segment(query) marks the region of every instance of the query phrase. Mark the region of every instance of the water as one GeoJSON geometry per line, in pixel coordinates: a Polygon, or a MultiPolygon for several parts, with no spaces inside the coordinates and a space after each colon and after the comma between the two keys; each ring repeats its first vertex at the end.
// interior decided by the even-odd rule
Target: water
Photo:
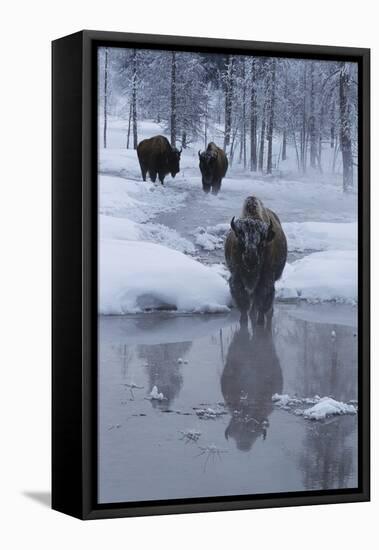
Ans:
{"type": "Polygon", "coordinates": [[[357,361],[356,308],[342,305],[276,304],[272,337],[264,332],[253,335],[240,331],[237,311],[226,315],[184,315],[157,313],[118,317],[100,317],[99,382],[99,503],[251,494],[355,487],[357,483],[357,416],[343,416],[320,422],[309,421],[274,406],[271,397],[275,392],[301,396],[328,395],[342,401],[357,399],[357,361]],[[159,402],[147,399],[154,385],[167,398],[159,402]],[[196,414],[200,409],[211,409],[217,413],[216,418],[205,419],[196,414]]]}

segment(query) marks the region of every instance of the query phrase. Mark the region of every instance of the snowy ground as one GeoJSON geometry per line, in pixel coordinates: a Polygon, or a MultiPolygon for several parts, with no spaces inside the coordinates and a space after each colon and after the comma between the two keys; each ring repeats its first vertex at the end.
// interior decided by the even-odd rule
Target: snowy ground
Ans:
{"type": "MultiPolygon", "coordinates": [[[[181,172],[174,179],[166,176],[165,187],[142,181],[135,151],[124,149],[125,127],[121,121],[110,121],[109,149],[100,149],[99,201],[100,209],[100,275],[101,279],[100,312],[104,314],[128,313],[154,308],[168,308],[191,312],[220,312],[231,306],[231,302],[223,275],[223,242],[231,218],[240,212],[244,198],[250,194],[256,195],[279,215],[288,239],[289,249],[289,261],[282,279],[277,285],[277,299],[302,299],[314,301],[344,301],[355,303],[357,295],[357,229],[356,194],[344,195],[339,177],[326,176],[300,179],[283,166],[280,174],[270,177],[244,172],[238,163],[230,169],[222,185],[221,193],[216,197],[202,194],[196,147],[182,151],[181,172]],[[209,272],[201,264],[216,266],[209,272]],[[171,278],[170,293],[167,296],[167,286],[171,278]]],[[[140,139],[164,132],[156,123],[146,121],[140,125],[140,139]]]]}

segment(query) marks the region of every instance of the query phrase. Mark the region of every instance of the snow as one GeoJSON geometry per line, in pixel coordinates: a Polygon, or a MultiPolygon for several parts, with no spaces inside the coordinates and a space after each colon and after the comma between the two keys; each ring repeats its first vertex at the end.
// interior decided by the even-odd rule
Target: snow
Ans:
{"type": "Polygon", "coordinates": [[[330,416],[336,415],[351,414],[356,414],[357,411],[354,405],[336,401],[333,399],[328,397],[324,397],[316,404],[312,407],[307,409],[302,413],[304,418],[314,420],[322,420],[330,416]]]}
{"type": "Polygon", "coordinates": [[[214,226],[206,227],[199,227],[194,230],[193,234],[196,238],[195,242],[197,246],[201,247],[205,250],[210,251],[223,248],[225,236],[231,225],[225,223],[221,223],[214,226]]]}
{"type": "Polygon", "coordinates": [[[100,175],[99,180],[99,192],[100,196],[99,205],[99,213],[116,216],[125,217],[139,223],[148,221],[159,213],[175,210],[182,205],[187,195],[186,192],[172,193],[167,187],[159,185],[155,185],[149,182],[143,182],[139,174],[135,176],[135,180],[130,178],[128,173],[128,177],[122,177],[106,175],[100,175]]]}
{"type": "Polygon", "coordinates": [[[330,250],[311,254],[291,264],[287,263],[281,279],[276,284],[277,298],[284,299],[300,298],[310,301],[330,301],[356,303],[357,297],[357,251],[351,250],[330,250]]]}
{"type": "Polygon", "coordinates": [[[157,400],[161,401],[166,399],[163,394],[164,393],[159,392],[157,386],[155,385],[149,395],[151,400],[157,400]]]}
{"type": "Polygon", "coordinates": [[[277,407],[292,412],[297,416],[301,416],[308,420],[324,420],[329,417],[337,415],[348,415],[357,413],[357,406],[353,402],[347,403],[341,402],[329,397],[320,397],[316,395],[313,397],[300,398],[295,396],[290,396],[287,394],[274,394],[271,399],[277,407]],[[303,409],[307,405],[312,405],[311,407],[303,409]]]}
{"type": "MultiPolygon", "coordinates": [[[[328,301],[355,304],[357,299],[357,249],[356,194],[343,194],[338,176],[328,174],[299,177],[292,173],[287,162],[281,173],[270,177],[245,171],[236,162],[229,170],[218,196],[202,195],[197,151],[204,144],[194,144],[182,152],[181,171],[174,180],[168,175],[163,186],[142,181],[136,151],[125,147],[126,121],[110,117],[108,149],[99,148],[99,179],[100,291],[100,314],[121,314],[160,308],[189,312],[226,312],[231,303],[227,282],[230,274],[223,263],[222,251],[232,215],[238,215],[245,197],[250,193],[257,196],[280,216],[287,237],[289,251],[307,255],[286,265],[282,278],[276,285],[276,298],[280,300],[298,299],[314,302],[328,301]],[[183,209],[196,200],[202,213],[193,227],[176,224],[170,227],[155,221],[156,217],[180,210],[182,219],[183,209]],[[208,266],[204,266],[197,255],[200,250],[207,252],[208,266]]],[[[146,120],[139,124],[139,140],[158,134],[164,134],[164,128],[155,122],[146,120]]]]}
{"type": "Polygon", "coordinates": [[[99,220],[100,232],[100,239],[107,239],[130,240],[136,241],[141,240],[155,242],[159,243],[171,248],[190,254],[195,252],[195,248],[192,242],[180,236],[178,232],[163,225],[154,223],[139,224],[128,219],[112,216],[100,215],[99,220]]]}
{"type": "Polygon", "coordinates": [[[100,246],[100,285],[99,308],[101,314],[124,314],[159,308],[164,309],[173,309],[185,312],[217,313],[229,311],[230,297],[227,283],[223,278],[207,267],[178,251],[154,243],[108,239],[103,239],[100,246]]]}
{"type": "MultiPolygon", "coordinates": [[[[296,222],[288,222],[282,224],[287,239],[289,252],[295,252],[333,250],[353,250],[357,248],[357,234],[358,232],[357,223],[296,222]]],[[[223,248],[225,235],[230,228],[229,223],[222,223],[214,226],[202,227],[198,227],[193,233],[196,238],[196,244],[202,248],[209,251],[223,248]]]]}
{"type": "Polygon", "coordinates": [[[337,223],[315,222],[290,222],[282,224],[287,238],[289,251],[299,251],[312,250],[316,251],[331,250],[353,250],[357,248],[357,234],[358,232],[357,223],[337,223]]]}
{"type": "Polygon", "coordinates": [[[225,264],[218,263],[214,263],[214,264],[209,265],[209,269],[210,269],[214,272],[222,277],[226,280],[229,280],[230,274],[225,264]]]}
{"type": "Polygon", "coordinates": [[[227,414],[225,410],[224,409],[207,407],[208,408],[195,408],[195,412],[198,417],[203,420],[208,420],[212,419],[213,420],[227,414]]]}

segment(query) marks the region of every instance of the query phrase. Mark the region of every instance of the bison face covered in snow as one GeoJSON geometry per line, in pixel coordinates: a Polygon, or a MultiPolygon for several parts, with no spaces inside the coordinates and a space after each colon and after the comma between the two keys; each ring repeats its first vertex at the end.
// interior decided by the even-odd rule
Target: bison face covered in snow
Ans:
{"type": "Polygon", "coordinates": [[[202,152],[198,151],[199,159],[199,166],[202,176],[203,191],[207,193],[212,189],[212,193],[217,194],[221,187],[221,182],[227,171],[228,167],[228,161],[224,151],[212,142],[208,144],[206,151],[202,152]]]}
{"type": "Polygon", "coordinates": [[[176,148],[171,146],[167,139],[164,136],[158,135],[140,142],[137,147],[137,154],[140,165],[143,181],[146,181],[146,176],[148,172],[151,180],[155,184],[157,174],[162,185],[163,185],[165,176],[169,174],[173,177],[180,171],[180,159],[182,148],[180,151],[176,148]]]}
{"type": "Polygon", "coordinates": [[[272,394],[282,393],[283,383],[282,371],[275,348],[271,331],[267,331],[262,328],[256,329],[251,337],[246,327],[241,327],[234,335],[228,350],[224,369],[221,378],[221,387],[224,400],[232,415],[230,422],[225,431],[225,437],[234,439],[239,450],[246,451],[250,450],[255,441],[261,437],[265,440],[269,424],[268,419],[273,410],[272,394]]]}
{"type": "Polygon", "coordinates": [[[241,219],[232,218],[230,230],[225,241],[225,259],[231,274],[229,281],[231,293],[241,313],[241,324],[247,324],[249,312],[252,324],[264,325],[266,320],[266,327],[271,328],[275,290],[274,282],[281,277],[287,258],[287,241],[278,217],[274,212],[264,207],[262,202],[255,197],[248,197],[244,203],[241,219]]]}

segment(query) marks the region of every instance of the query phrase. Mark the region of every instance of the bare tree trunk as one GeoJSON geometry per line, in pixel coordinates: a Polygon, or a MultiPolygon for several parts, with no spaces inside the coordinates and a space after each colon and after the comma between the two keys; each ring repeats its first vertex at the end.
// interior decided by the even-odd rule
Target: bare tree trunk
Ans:
{"type": "Polygon", "coordinates": [[[318,151],[317,158],[317,162],[318,168],[321,174],[323,173],[322,164],[322,134],[320,130],[319,137],[318,151]]]}
{"type": "Polygon", "coordinates": [[[257,171],[257,101],[256,82],[255,82],[257,74],[256,67],[256,61],[252,59],[251,72],[251,87],[250,110],[251,114],[250,125],[250,171],[257,171]]]}
{"type": "Polygon", "coordinates": [[[338,154],[340,148],[339,147],[338,141],[336,138],[335,143],[335,145],[333,155],[332,171],[333,173],[334,174],[336,170],[336,166],[338,154]]]}
{"type": "Polygon", "coordinates": [[[187,147],[187,134],[185,130],[183,130],[182,135],[181,145],[183,149],[186,149],[187,147]]]}
{"type": "Polygon", "coordinates": [[[229,156],[230,166],[232,166],[234,158],[235,144],[235,142],[237,134],[237,127],[234,132],[232,134],[231,138],[230,151],[229,156]]]}
{"type": "Polygon", "coordinates": [[[275,110],[275,91],[276,69],[276,60],[274,57],[271,61],[270,74],[269,72],[270,86],[269,106],[268,113],[268,121],[267,138],[268,142],[267,161],[267,174],[272,174],[272,169],[273,165],[272,160],[273,133],[274,126],[275,110]]]}
{"type": "Polygon", "coordinates": [[[287,69],[285,72],[284,99],[285,103],[285,108],[284,125],[282,139],[282,147],[281,156],[283,162],[287,159],[287,139],[288,117],[288,105],[287,101],[288,91],[288,84],[287,69]]]}
{"type": "Polygon", "coordinates": [[[333,100],[332,103],[331,111],[330,116],[331,120],[330,133],[330,147],[333,148],[335,147],[335,100],[333,100]]]}
{"type": "Polygon", "coordinates": [[[132,114],[132,103],[130,103],[129,114],[128,124],[127,139],[127,143],[126,148],[129,149],[130,141],[131,122],[132,114]]]}
{"type": "Polygon", "coordinates": [[[304,62],[303,81],[303,106],[302,121],[302,125],[300,145],[300,155],[302,171],[305,173],[306,171],[307,149],[307,120],[306,99],[307,77],[307,62],[304,62]]]}
{"type": "Polygon", "coordinates": [[[265,138],[266,126],[266,101],[264,101],[262,115],[261,127],[260,140],[259,154],[258,167],[259,171],[263,171],[264,151],[265,138]]]}
{"type": "Polygon", "coordinates": [[[246,171],[246,165],[247,161],[246,154],[246,62],[243,58],[242,76],[243,80],[243,97],[242,120],[242,144],[241,144],[243,155],[243,166],[246,171]]]}
{"type": "Polygon", "coordinates": [[[297,133],[293,132],[293,137],[295,149],[296,153],[298,169],[300,172],[300,165],[301,163],[299,153],[298,147],[297,145],[296,134],[297,133]]]}
{"type": "Polygon", "coordinates": [[[227,60],[225,80],[225,120],[224,143],[224,148],[225,152],[230,143],[231,132],[232,114],[233,88],[233,56],[227,55],[227,60]]]}
{"type": "Polygon", "coordinates": [[[283,131],[282,148],[282,161],[285,161],[287,158],[286,152],[287,150],[287,131],[285,130],[283,131]]]}
{"type": "Polygon", "coordinates": [[[321,101],[321,103],[319,115],[318,138],[317,164],[319,169],[320,173],[323,173],[322,164],[322,140],[324,124],[325,105],[325,101],[321,101]]]}
{"type": "Polygon", "coordinates": [[[171,122],[170,126],[171,134],[171,146],[174,147],[176,146],[176,135],[177,127],[176,129],[177,121],[177,114],[176,81],[176,52],[172,51],[171,70],[171,122]]]}
{"type": "Polygon", "coordinates": [[[340,72],[339,83],[340,111],[340,141],[342,154],[343,170],[343,190],[346,192],[350,190],[353,186],[353,170],[352,147],[351,139],[350,116],[350,106],[348,97],[349,79],[346,63],[345,62],[340,72]]]}
{"type": "Polygon", "coordinates": [[[205,107],[204,124],[204,147],[206,150],[208,138],[208,129],[209,101],[209,94],[207,90],[205,107]]]}
{"type": "Polygon", "coordinates": [[[137,149],[138,142],[137,127],[137,51],[135,48],[133,51],[133,64],[132,87],[132,113],[133,135],[133,149],[137,149]]]}
{"type": "Polygon", "coordinates": [[[312,168],[316,168],[317,152],[317,138],[316,127],[315,104],[315,77],[314,73],[315,69],[315,65],[314,62],[311,62],[310,73],[311,82],[310,97],[310,109],[309,126],[310,148],[310,165],[312,168]]]}
{"type": "Polygon", "coordinates": [[[105,149],[107,146],[107,113],[108,91],[108,48],[105,48],[105,52],[104,73],[104,108],[103,115],[104,119],[103,134],[103,143],[105,149]]]}
{"type": "Polygon", "coordinates": [[[241,164],[243,159],[243,121],[241,121],[240,134],[240,151],[239,160],[239,164],[241,164]]]}

